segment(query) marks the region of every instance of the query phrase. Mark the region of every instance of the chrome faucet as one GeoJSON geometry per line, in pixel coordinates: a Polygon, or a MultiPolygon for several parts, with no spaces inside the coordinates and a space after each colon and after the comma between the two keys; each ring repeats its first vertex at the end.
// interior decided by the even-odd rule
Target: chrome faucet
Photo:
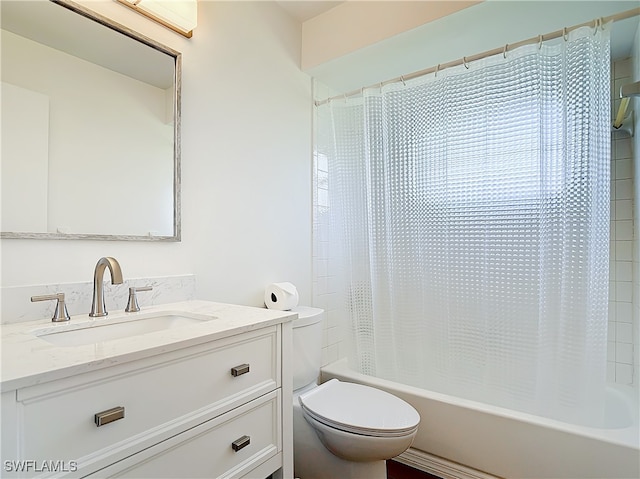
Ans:
{"type": "Polygon", "coordinates": [[[102,257],[97,263],[94,272],[94,276],[93,299],[91,311],[89,314],[90,317],[100,317],[107,316],[108,312],[106,310],[104,298],[104,272],[106,267],[109,268],[112,284],[122,284],[123,282],[122,272],[118,261],[112,257],[102,257]]]}

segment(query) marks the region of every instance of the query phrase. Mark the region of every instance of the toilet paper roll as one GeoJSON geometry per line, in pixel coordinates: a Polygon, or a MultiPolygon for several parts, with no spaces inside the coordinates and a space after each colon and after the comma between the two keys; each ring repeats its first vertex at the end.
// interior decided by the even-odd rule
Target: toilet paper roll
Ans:
{"type": "Polygon", "coordinates": [[[282,282],[278,283],[271,283],[266,287],[264,300],[267,308],[277,310],[290,310],[298,305],[299,295],[296,287],[292,283],[286,282],[282,282]]]}

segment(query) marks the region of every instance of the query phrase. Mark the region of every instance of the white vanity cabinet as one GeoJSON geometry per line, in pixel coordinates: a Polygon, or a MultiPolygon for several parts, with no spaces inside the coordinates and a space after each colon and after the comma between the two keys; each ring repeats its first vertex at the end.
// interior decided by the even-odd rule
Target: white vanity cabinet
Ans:
{"type": "Polygon", "coordinates": [[[241,477],[264,478],[275,472],[274,478],[291,476],[291,380],[288,368],[290,349],[291,324],[285,322],[107,367],[2,393],[8,399],[3,409],[3,450],[7,440],[16,442],[3,452],[4,477],[127,477],[134,478],[241,477]],[[31,467],[19,461],[33,461],[31,467]],[[7,463],[8,456],[17,460],[7,463]],[[15,421],[5,419],[15,415],[15,421]]]}

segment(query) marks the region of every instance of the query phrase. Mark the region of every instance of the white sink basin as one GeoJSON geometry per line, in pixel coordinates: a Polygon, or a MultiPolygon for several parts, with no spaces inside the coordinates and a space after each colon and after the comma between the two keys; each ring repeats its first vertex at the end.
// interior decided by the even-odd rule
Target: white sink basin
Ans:
{"type": "Polygon", "coordinates": [[[59,346],[72,347],[137,336],[155,332],[175,329],[198,324],[214,319],[214,317],[182,312],[159,312],[146,315],[137,315],[133,317],[121,317],[112,319],[108,316],[104,318],[73,323],[73,319],[68,323],[40,329],[31,332],[36,336],[52,344],[59,346]]]}

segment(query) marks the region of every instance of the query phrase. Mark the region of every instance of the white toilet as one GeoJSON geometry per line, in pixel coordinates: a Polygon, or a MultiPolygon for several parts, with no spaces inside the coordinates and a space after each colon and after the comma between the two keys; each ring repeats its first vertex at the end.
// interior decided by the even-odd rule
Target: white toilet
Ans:
{"type": "Polygon", "coordinates": [[[302,479],[326,479],[347,478],[385,479],[386,475],[386,460],[396,456],[408,449],[416,434],[420,419],[416,410],[406,402],[386,392],[367,386],[344,382],[334,379],[320,385],[317,384],[321,363],[322,328],[323,310],[309,307],[298,307],[293,309],[300,316],[293,324],[294,376],[293,380],[294,468],[295,477],[302,479]]]}

